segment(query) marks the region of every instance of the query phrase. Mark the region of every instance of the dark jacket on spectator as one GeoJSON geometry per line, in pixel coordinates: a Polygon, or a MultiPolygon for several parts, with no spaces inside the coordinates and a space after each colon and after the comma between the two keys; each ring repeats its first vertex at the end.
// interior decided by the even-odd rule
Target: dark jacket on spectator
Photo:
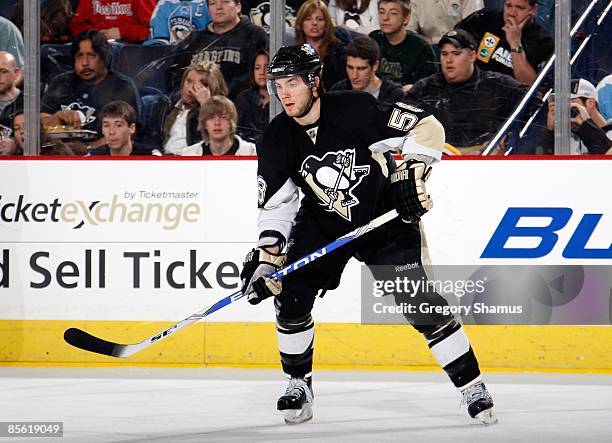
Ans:
{"type": "Polygon", "coordinates": [[[329,46],[326,57],[322,61],[323,66],[322,75],[322,81],[324,89],[327,90],[331,89],[334,84],[341,80],[346,79],[346,44],[340,40],[329,46]]]}
{"type": "Polygon", "coordinates": [[[235,105],[237,110],[238,116],[237,133],[245,140],[257,143],[263,132],[269,122],[269,105],[262,106],[259,91],[257,87],[252,87],[241,92],[235,100],[235,105]]]}
{"type": "Polygon", "coordinates": [[[243,90],[249,87],[250,82],[249,75],[251,61],[258,50],[268,47],[268,37],[264,29],[252,24],[244,15],[237,26],[224,34],[214,33],[211,22],[205,29],[193,32],[178,45],[174,67],[169,74],[170,90],[174,91],[179,88],[183,70],[193,61],[204,60],[211,60],[218,63],[229,88],[229,98],[233,99],[243,90]]]}
{"type": "MultiPolygon", "coordinates": [[[[399,84],[387,79],[382,79],[382,83],[380,88],[379,95],[377,99],[383,109],[386,109],[395,103],[403,99],[405,95],[401,87],[399,84]]],[[[351,82],[347,79],[343,79],[332,86],[331,91],[338,90],[352,90],[351,82]]]]}
{"type": "MultiPolygon", "coordinates": [[[[180,99],[180,95],[177,93],[169,107],[167,102],[161,100],[153,106],[149,121],[146,127],[146,133],[142,139],[142,143],[150,149],[157,149],[163,152],[164,146],[170,137],[172,127],[181,111],[180,99]]],[[[200,132],[198,129],[199,115],[199,107],[189,110],[187,117],[187,129],[186,134],[187,142],[185,146],[190,146],[202,140],[200,132]]]]}
{"type": "Polygon", "coordinates": [[[528,87],[520,83],[512,77],[495,72],[483,71],[475,67],[474,74],[467,82],[459,84],[451,84],[446,81],[442,73],[437,73],[416,82],[408,93],[406,97],[414,99],[419,106],[432,113],[444,126],[446,133],[446,138],[449,143],[457,147],[465,147],[478,145],[490,139],[496,133],[524,95],[528,87]]]}
{"type": "MultiPolygon", "coordinates": [[[[132,147],[131,156],[150,156],[152,155],[159,156],[162,154],[157,150],[153,150],[138,143],[133,143],[132,147]]],[[[108,145],[103,145],[96,148],[89,150],[88,156],[98,155],[105,156],[110,156],[110,149],[108,145]]]]}

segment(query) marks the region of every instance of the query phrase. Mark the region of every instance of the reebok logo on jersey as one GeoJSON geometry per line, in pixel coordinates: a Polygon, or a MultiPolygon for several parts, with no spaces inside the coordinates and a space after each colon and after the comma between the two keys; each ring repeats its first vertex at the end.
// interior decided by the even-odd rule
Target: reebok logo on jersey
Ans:
{"type": "Polygon", "coordinates": [[[355,166],[355,149],[349,149],[344,151],[328,152],[321,158],[314,155],[309,156],[303,161],[300,172],[304,179],[321,201],[320,203],[329,212],[335,212],[347,220],[351,221],[351,208],[359,204],[359,200],[354,196],[353,191],[370,172],[370,165],[355,166]]]}

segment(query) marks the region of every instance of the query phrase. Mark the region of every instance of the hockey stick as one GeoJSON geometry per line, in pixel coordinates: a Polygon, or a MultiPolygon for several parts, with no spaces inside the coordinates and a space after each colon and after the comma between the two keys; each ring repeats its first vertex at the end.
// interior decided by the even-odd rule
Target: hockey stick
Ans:
{"type": "MultiPolygon", "coordinates": [[[[195,313],[149,338],[137,343],[129,344],[121,344],[108,341],[97,337],[77,328],[68,328],[64,334],[64,340],[72,346],[88,351],[109,356],[122,358],[130,356],[144,349],[228,305],[244,297],[240,290],[216,302],[211,306],[195,313]]],[[[360,227],[290,264],[269,276],[268,278],[279,279],[339,248],[357,238],[399,216],[396,210],[391,210],[360,227]]]]}

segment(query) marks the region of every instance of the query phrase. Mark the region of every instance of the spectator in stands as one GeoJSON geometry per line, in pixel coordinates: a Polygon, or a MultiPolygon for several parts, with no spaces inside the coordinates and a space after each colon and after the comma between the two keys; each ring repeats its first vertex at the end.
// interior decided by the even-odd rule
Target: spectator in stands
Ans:
{"type": "Polygon", "coordinates": [[[604,118],[609,120],[612,119],[612,74],[603,78],[598,84],[596,89],[597,91],[597,97],[600,111],[604,118]]]}
{"type": "Polygon", "coordinates": [[[401,85],[385,78],[381,79],[375,74],[380,64],[380,52],[377,43],[369,37],[365,36],[354,38],[347,46],[347,56],[346,69],[347,79],[342,80],[334,85],[330,90],[356,90],[368,92],[377,98],[382,107],[387,108],[394,103],[403,99],[404,95],[401,85]]]}
{"type": "Polygon", "coordinates": [[[104,145],[104,140],[100,129],[99,111],[106,104],[112,101],[121,100],[128,102],[136,111],[137,116],[141,116],[141,101],[136,87],[131,79],[121,74],[110,70],[111,60],[111,47],[102,33],[94,30],[89,30],[77,35],[71,46],[71,52],[74,64],[74,72],[61,73],[53,79],[42,99],[41,108],[41,119],[44,124],[52,126],[60,125],[97,131],[100,138],[90,144],[89,148],[104,145]]]}
{"type": "Polygon", "coordinates": [[[243,139],[256,143],[269,123],[269,93],[267,87],[267,71],[269,63],[269,54],[264,48],[256,54],[251,66],[251,88],[245,90],[241,92],[235,101],[238,117],[238,127],[237,132],[243,139]]]}
{"type": "Polygon", "coordinates": [[[410,86],[419,79],[438,72],[436,56],[433,48],[424,38],[412,31],[406,29],[411,17],[411,6],[409,0],[380,0],[378,9],[381,29],[374,31],[369,35],[378,43],[381,54],[381,62],[378,72],[381,77],[386,77],[401,84],[406,92],[410,86]]]}
{"type": "Polygon", "coordinates": [[[523,84],[531,84],[537,78],[537,73],[553,53],[554,49],[554,42],[549,33],[538,24],[535,20],[538,10],[537,0],[506,0],[503,11],[489,10],[477,11],[458,23],[455,27],[471,32],[479,43],[477,54],[478,65],[481,69],[499,72],[504,74],[511,75],[523,84]]]}
{"type": "Polygon", "coordinates": [[[442,72],[417,81],[407,95],[434,115],[444,126],[446,133],[446,141],[460,150],[463,154],[480,154],[488,142],[496,133],[529,88],[509,76],[495,72],[483,71],[476,66],[476,43],[471,34],[463,30],[451,30],[440,39],[440,47],[442,72]]]}
{"type": "Polygon", "coordinates": [[[295,27],[296,33],[296,44],[300,45],[306,43],[310,44],[317,52],[323,64],[322,79],[324,89],[329,89],[337,82],[345,78],[346,46],[336,37],[334,27],[326,4],[321,0],[306,0],[299,9],[295,27]]]}
{"type": "MultiPolygon", "coordinates": [[[[591,154],[605,154],[612,146],[612,121],[606,121],[599,111],[596,89],[593,84],[584,79],[572,79],[571,84],[571,91],[570,100],[571,114],[570,118],[572,134],[570,142],[570,154],[574,155],[591,154]]],[[[554,140],[555,106],[554,94],[550,95],[548,102],[547,129],[544,145],[544,152],[554,152],[554,140]]]]}
{"type": "Polygon", "coordinates": [[[23,109],[23,95],[21,91],[17,86],[17,82],[21,75],[21,69],[17,67],[15,58],[11,53],[4,51],[0,51],[0,155],[14,155],[18,154],[19,149],[16,143],[12,127],[12,122],[17,109],[23,109]]]}
{"type": "MultiPolygon", "coordinates": [[[[58,139],[51,138],[41,124],[40,135],[40,145],[41,143],[40,155],[47,156],[65,155],[68,156],[74,155],[74,152],[62,142],[58,139]]],[[[12,124],[13,130],[14,131],[17,150],[14,155],[21,155],[24,149],[25,135],[25,117],[23,109],[18,109],[15,113],[12,124]]]]}
{"type": "MultiPolygon", "coordinates": [[[[24,61],[24,45],[23,38],[19,30],[12,22],[5,18],[0,16],[0,51],[5,51],[10,53],[15,57],[16,63],[18,68],[23,69],[24,61]]],[[[21,74],[17,81],[17,85],[21,86],[23,82],[23,77],[21,74]]]]}
{"type": "Polygon", "coordinates": [[[357,33],[367,35],[371,32],[379,28],[379,22],[377,0],[329,0],[329,11],[333,24],[339,27],[343,27],[357,33]]]}
{"type": "MultiPolygon", "coordinates": [[[[48,43],[66,43],[72,41],[72,33],[70,28],[70,24],[74,11],[71,0],[39,0],[40,6],[40,30],[41,42],[48,43]]],[[[15,8],[12,20],[22,33],[23,32],[24,0],[17,0],[15,3],[15,8]]]]}
{"type": "Polygon", "coordinates": [[[408,25],[408,29],[418,33],[424,37],[431,44],[437,44],[442,36],[447,32],[455,27],[457,23],[472,13],[484,7],[483,0],[446,0],[442,1],[420,0],[411,0],[412,13],[410,21],[408,25]]]}
{"type": "Polygon", "coordinates": [[[40,12],[41,18],[41,24],[40,28],[41,36],[41,41],[47,43],[66,43],[72,40],[72,32],[70,25],[74,12],[70,0],[46,0],[41,6],[40,12]]]}
{"type": "Polygon", "coordinates": [[[188,66],[192,61],[215,61],[219,66],[229,88],[229,97],[233,99],[244,89],[249,88],[249,67],[252,59],[257,51],[268,46],[268,36],[264,30],[250,22],[247,17],[241,17],[241,0],[208,0],[208,6],[211,22],[206,28],[192,33],[182,42],[178,46],[174,69],[171,73],[172,89],[176,89],[181,70],[188,66]]]}
{"type": "Polygon", "coordinates": [[[120,40],[126,43],[141,43],[148,37],[151,15],[157,0],[94,0],[92,1],[80,1],[70,25],[73,35],[77,35],[86,30],[94,29],[99,31],[109,40],[120,40]]]}
{"type": "Polygon", "coordinates": [[[150,34],[149,39],[144,43],[149,44],[153,44],[157,43],[175,45],[187,38],[193,32],[202,29],[210,22],[206,0],[159,0],[152,14],[150,24],[150,34]]]}
{"type": "Polygon", "coordinates": [[[201,106],[199,120],[199,127],[203,141],[188,147],[179,154],[185,156],[190,156],[211,155],[215,156],[226,155],[256,155],[255,144],[245,141],[236,135],[237,121],[237,112],[233,103],[227,98],[223,96],[213,96],[201,106]]]}
{"type": "Polygon", "coordinates": [[[186,147],[201,141],[201,135],[198,128],[200,107],[213,95],[220,95],[227,96],[228,88],[218,65],[211,61],[200,61],[193,63],[184,71],[179,93],[174,95],[168,108],[162,101],[157,104],[151,113],[151,117],[154,121],[147,125],[148,133],[145,139],[147,145],[153,148],[162,149],[165,154],[177,154],[186,147]]]}
{"type": "Polygon", "coordinates": [[[89,151],[88,155],[132,156],[133,155],[161,155],[160,151],[144,148],[139,146],[133,142],[136,131],[137,115],[133,107],[125,101],[118,100],[106,104],[100,112],[100,118],[103,132],[105,139],[105,144],[89,151]]]}

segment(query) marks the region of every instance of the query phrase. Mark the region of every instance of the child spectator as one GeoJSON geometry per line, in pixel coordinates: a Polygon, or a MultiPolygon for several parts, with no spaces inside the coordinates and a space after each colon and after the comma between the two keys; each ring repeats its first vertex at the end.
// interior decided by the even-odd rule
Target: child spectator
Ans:
{"type": "Polygon", "coordinates": [[[410,87],[417,80],[437,72],[437,61],[434,49],[423,37],[411,31],[407,31],[406,28],[411,18],[411,6],[409,0],[380,0],[378,9],[381,29],[374,31],[369,35],[378,43],[381,54],[381,64],[379,70],[379,74],[401,84],[406,92],[410,87]]]}
{"type": "Polygon", "coordinates": [[[83,0],[79,3],[70,25],[73,34],[76,35],[86,30],[93,29],[100,31],[107,40],[120,40],[126,43],[141,43],[148,37],[151,15],[157,0],[97,0],[87,1],[83,0]]]}
{"type": "Polygon", "coordinates": [[[162,155],[157,151],[152,151],[136,145],[133,141],[136,131],[136,125],[137,121],[135,109],[124,101],[114,101],[105,105],[100,112],[100,116],[103,134],[105,138],[106,144],[89,151],[88,155],[101,155],[120,156],[143,155],[162,155]]]}
{"type": "Polygon", "coordinates": [[[321,0],[307,0],[299,9],[295,27],[296,31],[296,44],[300,45],[306,43],[310,44],[317,52],[323,64],[322,80],[324,89],[329,89],[337,82],[345,78],[346,48],[345,44],[340,41],[336,38],[333,24],[326,4],[321,0]]]}
{"type": "Polygon", "coordinates": [[[252,87],[240,93],[235,102],[238,115],[238,132],[240,136],[246,140],[256,143],[269,123],[269,93],[267,87],[267,70],[269,63],[269,54],[264,48],[256,54],[251,66],[251,77],[252,87]]]}
{"type": "Polygon", "coordinates": [[[221,96],[213,96],[203,104],[200,110],[199,127],[203,141],[188,147],[179,154],[185,156],[190,156],[211,155],[215,156],[226,155],[256,155],[255,145],[242,139],[236,134],[237,122],[237,114],[235,106],[228,98],[221,96]]]}
{"type": "Polygon", "coordinates": [[[367,35],[371,32],[379,28],[379,22],[377,0],[329,0],[329,10],[333,24],[339,27],[344,27],[354,32],[367,35]]]}

